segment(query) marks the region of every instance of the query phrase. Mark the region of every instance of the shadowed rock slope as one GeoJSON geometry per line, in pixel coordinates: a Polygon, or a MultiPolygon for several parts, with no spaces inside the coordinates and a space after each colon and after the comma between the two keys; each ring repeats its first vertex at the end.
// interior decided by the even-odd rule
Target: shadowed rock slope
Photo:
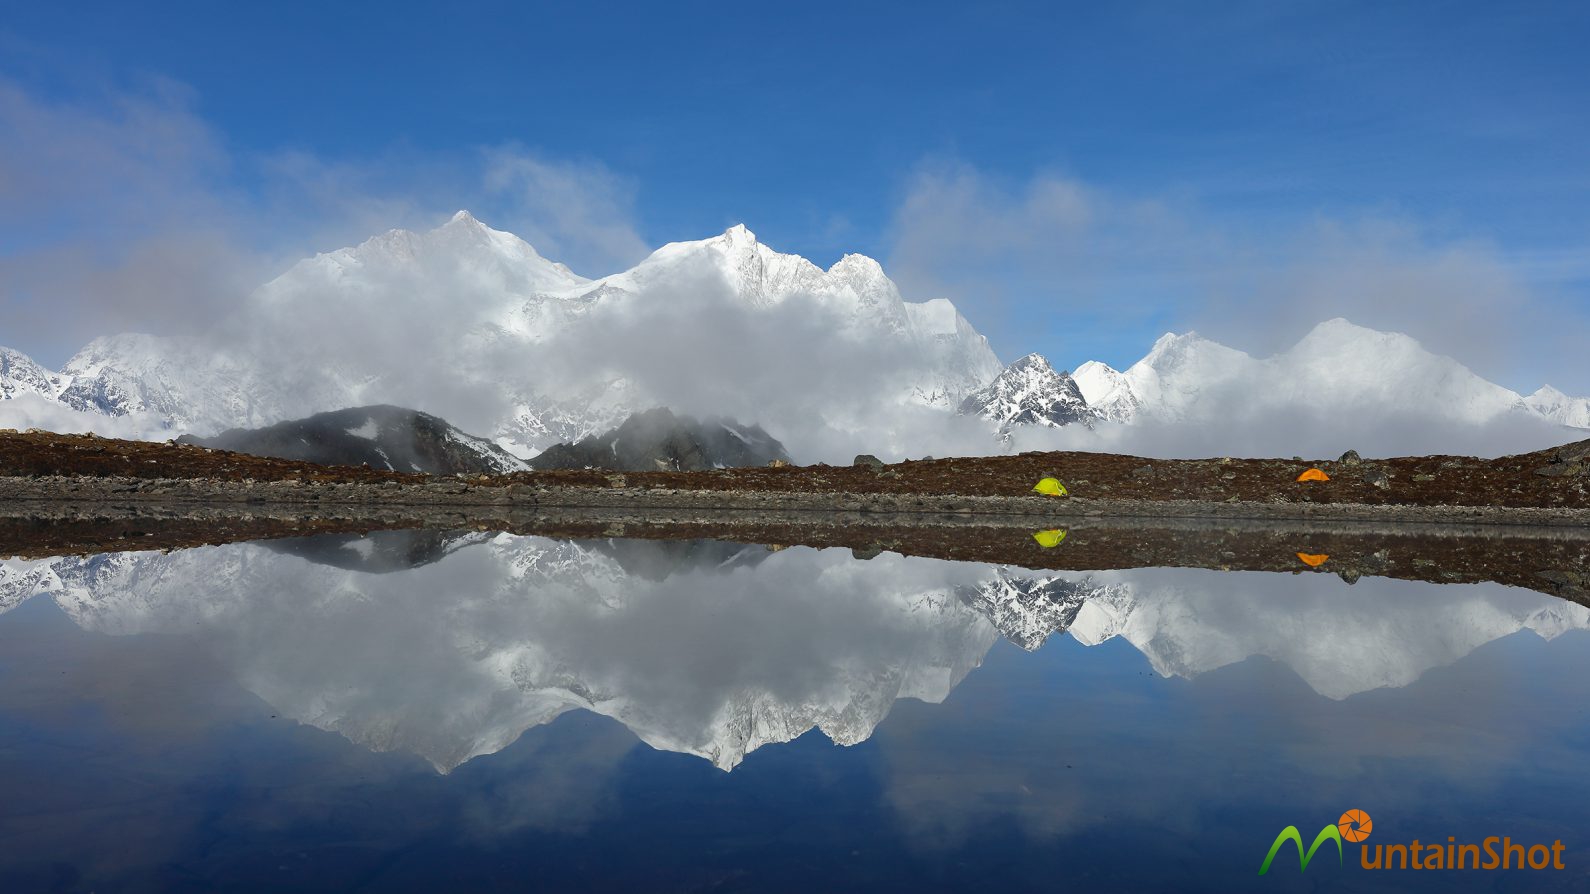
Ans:
{"type": "Polygon", "coordinates": [[[379,405],[332,411],[256,429],[230,429],[208,439],[185,435],[178,442],[260,456],[304,461],[329,466],[368,466],[373,469],[434,474],[500,474],[527,469],[526,464],[489,441],[466,434],[436,416],[395,406],[379,405]]]}
{"type": "Polygon", "coordinates": [[[664,407],[632,415],[622,425],[601,435],[593,435],[572,444],[560,444],[548,449],[529,462],[536,469],[573,469],[594,468],[621,471],[701,471],[710,469],[764,466],[775,460],[790,461],[783,445],[760,428],[711,416],[702,422],[688,416],[677,416],[664,407]]]}

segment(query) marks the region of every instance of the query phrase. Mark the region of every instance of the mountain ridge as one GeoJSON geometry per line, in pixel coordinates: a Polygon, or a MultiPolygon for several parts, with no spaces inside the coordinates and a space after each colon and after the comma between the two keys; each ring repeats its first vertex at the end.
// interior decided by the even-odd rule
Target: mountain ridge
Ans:
{"type": "Polygon", "coordinates": [[[796,301],[825,315],[823,338],[845,343],[858,359],[882,350],[892,358],[910,358],[909,368],[880,378],[876,400],[946,407],[997,374],[1000,365],[984,339],[948,301],[906,302],[875,260],[849,254],[825,271],[800,256],[777,253],[740,224],[709,239],[667,244],[629,270],[589,280],[542,256],[528,243],[462,213],[426,233],[392,229],[353,246],[306,258],[254,292],[217,335],[178,337],[131,334],[95,339],[68,362],[60,375],[72,381],[56,399],[73,411],[111,416],[149,414],[171,431],[205,435],[236,427],[257,427],[322,412],[381,403],[415,407],[488,435],[521,457],[613,427],[631,412],[669,402],[647,394],[650,382],[611,368],[622,356],[578,363],[582,351],[562,345],[576,334],[599,341],[608,325],[629,323],[635,311],[677,292],[711,298],[713,313],[745,316],[750,333],[765,314],[796,301]],[[405,356],[402,344],[430,344],[431,350],[405,356]]]}
{"type": "Polygon", "coordinates": [[[1396,416],[1410,411],[1463,426],[1516,418],[1590,429],[1590,398],[1572,398],[1547,385],[1527,397],[1486,381],[1452,358],[1431,353],[1410,337],[1327,319],[1286,350],[1261,359],[1189,332],[1164,334],[1124,372],[1091,360],[1069,373],[1040,374],[1032,354],[1002,366],[981,334],[948,299],[907,302],[876,260],[848,253],[825,270],[801,256],[776,252],[740,223],[709,239],[667,243],[630,269],[590,280],[541,255],[531,244],[461,212],[431,231],[390,230],[351,246],[306,258],[255,291],[227,324],[207,336],[110,335],[92,340],[56,373],[9,349],[0,354],[0,418],[92,429],[108,418],[138,421],[115,432],[151,438],[259,427],[323,412],[377,404],[409,405],[485,435],[520,459],[609,430],[648,406],[672,406],[684,413],[756,418],[803,456],[816,453],[789,440],[791,432],[819,431],[855,441],[825,448],[828,459],[880,448],[906,410],[958,411],[967,406],[1007,447],[1018,428],[1126,427],[1145,421],[1216,427],[1255,411],[1396,416]],[[788,351],[782,363],[806,363],[812,385],[768,373],[761,354],[776,353],[791,324],[810,326],[808,351],[788,351]],[[664,382],[711,353],[713,380],[664,382]],[[658,388],[708,401],[701,407],[679,406],[658,388]],[[721,343],[692,339],[727,318],[721,343]],[[629,339],[604,354],[615,327],[629,339]],[[711,404],[723,397],[741,401],[738,407],[711,404]]]}

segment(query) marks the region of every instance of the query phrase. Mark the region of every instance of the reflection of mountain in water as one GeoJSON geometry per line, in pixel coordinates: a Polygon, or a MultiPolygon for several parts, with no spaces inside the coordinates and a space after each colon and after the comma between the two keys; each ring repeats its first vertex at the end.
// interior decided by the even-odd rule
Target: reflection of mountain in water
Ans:
{"type": "Polygon", "coordinates": [[[1120,635],[1141,650],[1160,673],[1191,676],[1259,654],[1282,661],[1329,698],[1410,682],[1426,669],[1450,663],[1484,642],[1526,628],[1545,636],[1590,623],[1584,607],[1501,587],[1446,587],[1367,579],[1352,589],[1323,574],[1297,578],[1166,569],[1062,577],[1012,568],[885,556],[858,563],[842,551],[784,550],[711,542],[565,541],[471,533],[393,532],[368,539],[331,538],[153,553],[0,563],[0,611],[36,592],[47,592],[83,628],[111,634],[180,633],[195,637],[249,688],[283,713],[374,749],[416,752],[444,770],[507,745],[527,729],[577,707],[615,718],[653,747],[699,755],[728,770],[761,745],[792,739],[815,727],[840,745],[865,740],[899,697],[941,702],[1001,635],[1028,651],[1063,629],[1087,645],[1120,635]]]}
{"type": "Polygon", "coordinates": [[[301,557],[315,563],[348,570],[370,573],[384,573],[407,570],[438,561],[459,548],[488,539],[494,535],[438,531],[426,529],[408,530],[377,530],[363,535],[355,533],[315,535],[262,541],[257,545],[274,552],[301,557]]]}
{"type": "Polygon", "coordinates": [[[1255,656],[1266,656],[1288,666],[1319,694],[1336,700],[1373,689],[1408,685],[1430,669],[1451,664],[1484,643],[1527,629],[1548,640],[1569,629],[1590,627],[1590,608],[1524,590],[1487,584],[1446,586],[1369,577],[1350,588],[1332,575],[1290,575],[1282,585],[1274,575],[1183,569],[1143,569],[1095,575],[1102,582],[1122,583],[1086,601],[1069,630],[1076,640],[1090,646],[1119,635],[1145,655],[1158,673],[1189,678],[1255,656]]]}

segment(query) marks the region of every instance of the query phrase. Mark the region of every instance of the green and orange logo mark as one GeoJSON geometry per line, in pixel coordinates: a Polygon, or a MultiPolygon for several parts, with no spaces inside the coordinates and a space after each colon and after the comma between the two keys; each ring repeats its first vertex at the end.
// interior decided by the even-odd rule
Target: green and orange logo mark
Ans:
{"type": "MultiPolygon", "coordinates": [[[[1458,842],[1456,836],[1448,836],[1446,842],[1422,842],[1417,838],[1406,844],[1363,845],[1360,852],[1360,866],[1367,870],[1398,869],[1430,870],[1565,869],[1563,854],[1565,847],[1559,838],[1549,845],[1516,843],[1510,836],[1488,836],[1478,843],[1458,842]]],[[[1301,871],[1305,871],[1316,854],[1327,841],[1333,843],[1337,850],[1339,864],[1343,862],[1343,842],[1360,843],[1368,839],[1373,829],[1372,820],[1366,812],[1355,808],[1343,813],[1336,824],[1325,826],[1305,850],[1302,836],[1296,826],[1286,826],[1274,840],[1259,869],[1260,876],[1266,874],[1274,859],[1287,843],[1291,842],[1297,850],[1301,871]]]]}
{"type": "Polygon", "coordinates": [[[1372,820],[1365,811],[1354,808],[1345,812],[1338,821],[1337,828],[1342,838],[1349,842],[1358,843],[1368,838],[1373,828],[1372,820]]]}
{"type": "Polygon", "coordinates": [[[1289,825],[1280,832],[1272,844],[1259,870],[1260,875],[1266,874],[1273,860],[1284,844],[1290,841],[1295,845],[1300,860],[1300,871],[1306,871],[1310,862],[1323,844],[1328,841],[1336,845],[1339,865],[1343,862],[1342,843],[1344,839],[1350,842],[1361,842],[1368,837],[1372,829],[1372,821],[1367,813],[1355,808],[1344,813],[1335,825],[1327,825],[1317,835],[1305,851],[1301,834],[1296,826],[1289,825]]]}

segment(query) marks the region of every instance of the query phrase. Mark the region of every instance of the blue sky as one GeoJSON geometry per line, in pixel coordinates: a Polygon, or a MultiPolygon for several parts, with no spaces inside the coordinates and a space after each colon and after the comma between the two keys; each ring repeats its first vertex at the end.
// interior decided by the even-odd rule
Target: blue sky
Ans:
{"type": "Polygon", "coordinates": [[[1560,356],[1586,331],[1590,278],[1590,6],[1581,3],[855,4],[381,4],[10,5],[0,16],[0,81],[37,125],[5,155],[0,207],[0,261],[12,260],[5,299],[23,318],[12,345],[57,362],[77,335],[49,328],[50,290],[114,292],[127,255],[104,259],[94,285],[53,283],[23,257],[87,237],[111,243],[213,210],[228,255],[269,254],[259,270],[390,225],[423,225],[462,205],[496,225],[540,233],[588,275],[663,241],[703,237],[744,221],[767,243],[826,265],[848,250],[878,256],[914,299],[950,294],[1007,359],[1038,349],[1065,366],[1093,357],[1124,366],[1164,330],[1194,328],[1258,354],[1279,348],[1331,315],[1410,332],[1508,386],[1532,391],[1543,379],[1590,392],[1590,372],[1560,356]],[[61,186],[17,187],[65,139],[116,143],[131,130],[163,135],[128,177],[164,183],[157,195],[112,195],[67,169],[61,186]],[[502,154],[531,159],[537,173],[514,188],[483,186],[502,154]]]}

